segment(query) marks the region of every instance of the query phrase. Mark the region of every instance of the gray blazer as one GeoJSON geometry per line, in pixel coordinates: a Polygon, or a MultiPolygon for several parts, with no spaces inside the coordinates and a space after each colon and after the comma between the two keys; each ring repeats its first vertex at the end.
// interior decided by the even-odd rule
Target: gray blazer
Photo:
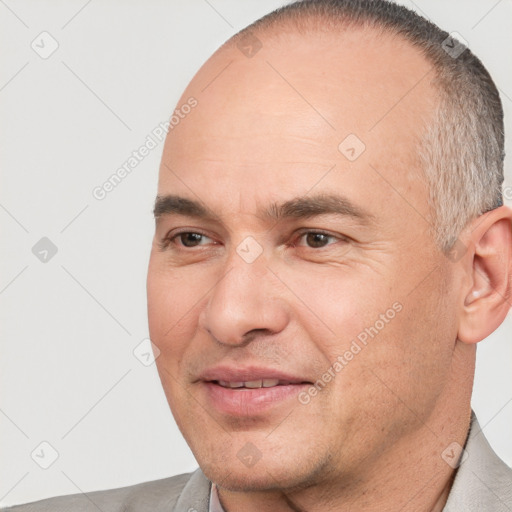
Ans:
{"type": "MultiPolygon", "coordinates": [[[[195,472],[117,489],[78,494],[47,499],[23,505],[2,509],[0,512],[99,512],[189,512],[208,512],[211,485],[199,468],[195,472]]],[[[512,470],[499,459],[486,440],[473,413],[469,435],[465,448],[467,456],[458,469],[444,512],[512,512],[512,470]]]]}

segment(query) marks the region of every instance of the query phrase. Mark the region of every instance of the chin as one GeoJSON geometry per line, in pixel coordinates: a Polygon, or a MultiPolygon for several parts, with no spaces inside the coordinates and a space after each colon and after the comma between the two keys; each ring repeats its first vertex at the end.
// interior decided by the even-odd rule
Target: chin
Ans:
{"type": "Polygon", "coordinates": [[[230,473],[225,470],[218,475],[214,475],[207,477],[218,485],[218,486],[233,492],[259,492],[276,490],[282,488],[282,485],[267,474],[262,474],[246,473],[234,471],[230,473]]]}
{"type": "Polygon", "coordinates": [[[313,485],[320,474],[324,472],[329,463],[323,464],[319,461],[314,461],[309,453],[300,454],[295,453],[292,457],[277,453],[270,458],[263,456],[251,466],[247,466],[241,462],[235,453],[228,454],[223,454],[222,461],[218,459],[214,462],[196,457],[203,472],[207,478],[223,488],[233,492],[279,491],[284,489],[297,490],[307,488],[313,485]]]}
{"type": "Polygon", "coordinates": [[[277,491],[288,488],[295,488],[297,483],[303,481],[299,475],[281,475],[268,472],[264,467],[257,471],[253,468],[244,470],[237,469],[232,471],[228,468],[223,468],[216,471],[213,471],[206,474],[207,478],[216,483],[218,486],[233,492],[260,492],[277,491]]]}

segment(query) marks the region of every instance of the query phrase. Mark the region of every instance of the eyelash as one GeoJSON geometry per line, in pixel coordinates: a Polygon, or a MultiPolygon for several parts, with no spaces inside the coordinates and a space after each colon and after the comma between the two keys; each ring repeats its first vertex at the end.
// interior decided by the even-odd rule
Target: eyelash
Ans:
{"type": "MultiPolygon", "coordinates": [[[[288,246],[293,247],[297,247],[298,245],[297,240],[299,240],[308,234],[321,235],[337,240],[339,242],[349,242],[348,238],[341,235],[336,235],[320,230],[313,230],[304,230],[297,233],[294,239],[295,241],[288,246]]],[[[194,234],[209,238],[206,234],[199,231],[181,231],[165,238],[160,245],[162,250],[164,249],[168,249],[171,244],[174,244],[176,239],[185,234],[194,234]]],[[[179,250],[192,250],[202,246],[187,247],[181,244],[179,250]]],[[[317,248],[308,246],[306,247],[318,250],[328,248],[331,244],[317,248]]]]}
{"type": "MultiPolygon", "coordinates": [[[[298,243],[296,241],[300,241],[304,236],[309,234],[318,235],[322,235],[329,238],[338,241],[347,241],[346,238],[339,235],[338,236],[324,231],[318,230],[304,230],[298,232],[294,240],[295,240],[291,245],[291,247],[297,247],[298,243]]],[[[307,248],[312,249],[320,250],[321,249],[325,249],[337,242],[334,243],[328,244],[319,248],[311,247],[306,245],[307,248]]]]}

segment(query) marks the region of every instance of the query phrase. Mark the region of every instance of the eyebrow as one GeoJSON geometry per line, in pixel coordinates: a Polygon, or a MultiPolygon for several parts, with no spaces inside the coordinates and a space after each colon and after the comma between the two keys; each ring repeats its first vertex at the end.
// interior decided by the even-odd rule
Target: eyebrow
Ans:
{"type": "Polygon", "coordinates": [[[201,218],[206,218],[219,220],[217,215],[215,214],[200,202],[175,195],[167,195],[163,196],[157,196],[155,202],[153,212],[155,219],[159,219],[162,215],[169,215],[173,214],[201,218]]]}
{"type": "Polygon", "coordinates": [[[300,219],[304,219],[327,214],[335,214],[341,216],[350,217],[365,223],[374,217],[373,215],[361,208],[355,205],[345,197],[337,194],[331,194],[323,193],[318,195],[296,197],[280,204],[272,203],[267,209],[262,212],[262,216],[277,221],[290,218],[300,219]]]}
{"type": "MultiPolygon", "coordinates": [[[[266,208],[258,212],[258,218],[276,221],[288,219],[304,219],[327,214],[335,214],[340,216],[349,217],[362,223],[367,223],[374,218],[374,215],[358,206],[354,205],[351,201],[341,195],[324,193],[316,195],[295,197],[282,203],[272,203],[266,208]]],[[[220,217],[202,203],[198,201],[175,195],[156,196],[153,214],[154,212],[155,219],[172,214],[193,217],[200,219],[220,221],[220,217]]]]}

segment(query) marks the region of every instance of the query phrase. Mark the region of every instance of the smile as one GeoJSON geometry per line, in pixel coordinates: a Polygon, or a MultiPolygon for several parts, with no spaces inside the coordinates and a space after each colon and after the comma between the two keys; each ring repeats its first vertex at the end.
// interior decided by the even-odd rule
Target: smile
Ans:
{"type": "Polygon", "coordinates": [[[226,388],[237,389],[247,389],[268,388],[283,385],[288,385],[292,383],[288,381],[282,381],[278,379],[261,379],[259,380],[255,380],[242,382],[228,381],[218,380],[213,382],[219,385],[226,388]]]}

